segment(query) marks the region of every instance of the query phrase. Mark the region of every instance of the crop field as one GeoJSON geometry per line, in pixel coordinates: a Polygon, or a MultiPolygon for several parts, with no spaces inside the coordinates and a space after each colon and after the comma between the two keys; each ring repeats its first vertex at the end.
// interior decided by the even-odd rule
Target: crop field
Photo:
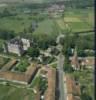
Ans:
{"type": "Polygon", "coordinates": [[[92,9],[88,9],[82,10],[84,9],[79,9],[75,10],[77,9],[73,10],[75,9],[71,10],[69,10],[69,9],[65,11],[64,15],[64,19],[58,19],[57,22],[61,28],[62,29],[64,29],[68,27],[68,29],[69,27],[71,31],[74,32],[82,31],[91,30],[94,28],[94,11],[92,9]]]}
{"type": "Polygon", "coordinates": [[[48,27],[50,32],[51,30],[51,28],[50,28],[52,25],[51,26],[52,22],[52,21],[46,19],[46,16],[44,15],[39,14],[36,16],[31,14],[27,14],[21,13],[21,15],[19,11],[19,14],[18,14],[15,16],[6,17],[0,18],[0,22],[1,26],[0,24],[0,29],[5,30],[13,31],[18,34],[19,33],[24,32],[24,30],[25,28],[28,32],[30,25],[31,27],[32,21],[37,20],[38,20],[43,17],[44,19],[45,17],[46,21],[42,22],[40,22],[39,26],[40,26],[38,30],[37,28],[37,33],[39,29],[41,33],[44,29],[43,30],[43,26],[47,32],[48,29],[48,27]],[[47,24],[48,21],[48,26],[47,24]]]}
{"type": "Polygon", "coordinates": [[[0,100],[35,100],[34,97],[34,95],[32,91],[30,90],[20,88],[16,88],[16,87],[1,85],[0,83],[0,100]]]}

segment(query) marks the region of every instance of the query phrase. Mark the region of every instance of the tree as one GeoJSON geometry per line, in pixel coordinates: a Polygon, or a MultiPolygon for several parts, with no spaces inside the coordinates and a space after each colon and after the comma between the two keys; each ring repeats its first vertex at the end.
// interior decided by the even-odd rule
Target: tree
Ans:
{"type": "Polygon", "coordinates": [[[82,85],[84,86],[81,86],[81,99],[84,100],[92,100],[92,97],[88,95],[86,90],[86,86],[82,85]]]}
{"type": "MultiPolygon", "coordinates": [[[[63,53],[65,56],[69,56],[71,53],[71,48],[73,45],[72,37],[71,37],[68,35],[66,35],[63,41],[65,43],[61,43],[63,44],[63,53]]],[[[69,33],[68,32],[68,34],[69,34],[69,33]]]]}
{"type": "Polygon", "coordinates": [[[64,71],[70,73],[74,71],[70,63],[68,56],[66,56],[65,59],[64,63],[65,61],[64,66],[64,71]]]}
{"type": "Polygon", "coordinates": [[[25,72],[29,64],[27,61],[28,60],[22,60],[19,64],[19,65],[15,67],[15,70],[22,72],[25,72]]]}
{"type": "Polygon", "coordinates": [[[41,91],[41,95],[42,93],[43,95],[46,90],[48,86],[47,84],[47,82],[48,84],[47,79],[45,79],[41,77],[40,76],[39,85],[39,90],[41,91]]]}
{"type": "Polygon", "coordinates": [[[37,47],[35,48],[30,47],[27,52],[28,55],[34,58],[34,57],[38,57],[40,53],[39,49],[37,47]]]}
{"type": "Polygon", "coordinates": [[[0,38],[5,40],[9,40],[15,37],[15,35],[14,31],[2,30],[0,30],[0,38]]]}

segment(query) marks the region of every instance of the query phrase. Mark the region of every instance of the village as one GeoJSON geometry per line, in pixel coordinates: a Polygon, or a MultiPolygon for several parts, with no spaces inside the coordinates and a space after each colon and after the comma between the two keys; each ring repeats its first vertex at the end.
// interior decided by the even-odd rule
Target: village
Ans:
{"type": "MultiPolygon", "coordinates": [[[[50,64],[48,65],[40,63],[40,64],[36,62],[32,62],[32,58],[31,60],[29,56],[29,59],[27,60],[22,59],[24,60],[24,62],[19,58],[17,58],[27,54],[24,54],[28,49],[31,45],[31,41],[27,39],[18,37],[16,38],[11,40],[3,44],[4,52],[5,54],[9,54],[10,55],[12,53],[18,55],[14,57],[13,55],[9,57],[8,56],[0,55],[0,59],[3,60],[4,58],[6,62],[1,63],[1,66],[3,63],[3,66],[0,67],[0,84],[6,84],[10,85],[13,83],[15,83],[17,87],[18,87],[20,83],[22,88],[22,83],[24,87],[32,89],[37,95],[35,95],[39,98],[35,100],[37,100],[41,99],[42,100],[58,100],[56,97],[58,93],[58,89],[56,88],[59,88],[58,78],[59,72],[56,66],[56,68],[53,67],[53,69],[50,64]],[[38,76],[38,83],[35,83],[34,85],[34,81],[35,81],[38,76]],[[41,87],[38,88],[38,85],[36,84],[42,84],[41,87]],[[39,78],[41,78],[42,82],[40,83],[39,82],[39,78]],[[25,66],[25,69],[22,68],[25,66]],[[39,90],[39,88],[40,88],[42,89],[39,90]],[[25,62],[27,61],[27,63],[25,62]]],[[[75,81],[74,77],[69,77],[71,76],[67,74],[63,76],[63,83],[64,81],[66,85],[65,87],[67,92],[66,94],[66,98],[69,100],[80,100],[81,91],[80,88],[79,84],[75,81]]],[[[92,69],[92,66],[94,66],[94,59],[93,57],[85,58],[78,58],[77,52],[75,48],[73,57],[70,57],[70,61],[73,68],[73,69],[78,71],[83,69],[90,68],[92,69]]],[[[58,63],[58,58],[57,60],[58,63]]],[[[58,55],[56,56],[58,57],[58,55]]]]}
{"type": "Polygon", "coordinates": [[[12,100],[12,99],[16,94],[16,98],[20,98],[20,100],[93,100],[92,91],[91,86],[93,89],[93,84],[90,83],[93,80],[94,60],[94,49],[93,44],[94,46],[93,40],[94,34],[93,36],[94,31],[92,25],[89,25],[91,22],[87,25],[89,26],[85,28],[83,25],[86,22],[83,22],[83,18],[75,10],[72,16],[72,20],[70,19],[70,15],[72,12],[70,13],[69,7],[67,10],[69,11],[67,15],[66,8],[66,7],[62,2],[60,3],[50,3],[45,5],[45,6],[41,4],[37,6],[34,3],[31,7],[30,4],[29,4],[23,7],[22,4],[18,6],[18,4],[12,7],[13,11],[16,13],[11,12],[11,10],[6,9],[2,12],[0,12],[2,21],[4,17],[6,21],[8,17],[10,21],[10,25],[6,24],[9,29],[8,31],[8,28],[4,30],[3,27],[0,26],[0,89],[3,89],[0,93],[6,88],[9,93],[7,96],[2,94],[1,96],[0,94],[0,100],[5,100],[4,97],[9,99],[7,100],[12,100]],[[77,23],[81,24],[81,22],[82,22],[82,28],[78,28],[79,24],[74,27],[71,26],[74,22],[73,26],[77,23]],[[18,21],[12,24],[12,20],[18,21]],[[74,17],[75,13],[79,15],[74,17]],[[15,7],[18,9],[14,11],[15,7]],[[86,83],[89,83],[88,87],[86,83]],[[13,26],[10,27],[11,23],[13,26]],[[88,89],[88,93],[86,92],[88,89]],[[34,7],[36,6],[37,8],[34,7]],[[87,99],[90,98],[92,99],[87,99]],[[12,96],[13,93],[13,97],[12,96]]]}

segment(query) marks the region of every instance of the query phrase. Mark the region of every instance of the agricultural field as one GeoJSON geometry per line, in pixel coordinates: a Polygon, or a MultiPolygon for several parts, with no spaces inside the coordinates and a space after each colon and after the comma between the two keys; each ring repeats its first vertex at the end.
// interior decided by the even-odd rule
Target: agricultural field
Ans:
{"type": "Polygon", "coordinates": [[[91,9],[67,9],[64,14],[64,19],[58,19],[57,22],[61,29],[63,29],[63,30],[67,28],[68,29],[72,31],[73,32],[84,31],[89,30],[93,30],[94,28],[94,10],[90,8],[91,9]]]}
{"type": "Polygon", "coordinates": [[[28,28],[31,24],[32,23],[32,19],[28,18],[29,17],[31,16],[27,15],[23,15],[25,14],[21,15],[20,15],[9,17],[0,18],[0,25],[1,23],[0,28],[1,29],[14,31],[15,33],[19,33],[24,31],[24,27],[25,29],[29,29],[28,28]]]}
{"type": "MultiPolygon", "coordinates": [[[[29,30],[30,26],[31,26],[33,21],[36,20],[34,21],[38,21],[38,24],[39,22],[42,28],[45,24],[43,26],[41,25],[41,21],[44,19],[46,19],[47,15],[43,14],[33,15],[30,11],[30,14],[27,14],[23,12],[25,11],[20,12],[22,11],[19,11],[20,9],[17,9],[18,11],[15,11],[19,14],[13,16],[3,17],[0,18],[0,25],[1,23],[0,28],[2,30],[13,31],[17,34],[19,34],[23,32],[25,31],[23,30],[26,30],[28,34],[29,30]]],[[[21,9],[21,10],[25,10],[23,9],[21,9]]],[[[37,12],[39,12],[38,10],[37,12]]],[[[50,22],[49,24],[51,24],[50,22]]]]}
{"type": "Polygon", "coordinates": [[[35,100],[34,97],[34,92],[33,94],[32,90],[23,89],[21,88],[16,88],[16,87],[1,85],[0,83],[0,100],[19,100],[17,99],[22,100],[35,100]]]}

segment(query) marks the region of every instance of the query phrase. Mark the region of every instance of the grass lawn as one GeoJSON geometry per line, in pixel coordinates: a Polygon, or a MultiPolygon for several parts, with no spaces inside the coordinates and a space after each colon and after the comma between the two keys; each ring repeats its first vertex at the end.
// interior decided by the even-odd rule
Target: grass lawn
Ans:
{"type": "Polygon", "coordinates": [[[34,100],[34,95],[32,91],[30,90],[25,89],[17,88],[10,86],[8,86],[0,85],[0,100],[34,100]]]}

